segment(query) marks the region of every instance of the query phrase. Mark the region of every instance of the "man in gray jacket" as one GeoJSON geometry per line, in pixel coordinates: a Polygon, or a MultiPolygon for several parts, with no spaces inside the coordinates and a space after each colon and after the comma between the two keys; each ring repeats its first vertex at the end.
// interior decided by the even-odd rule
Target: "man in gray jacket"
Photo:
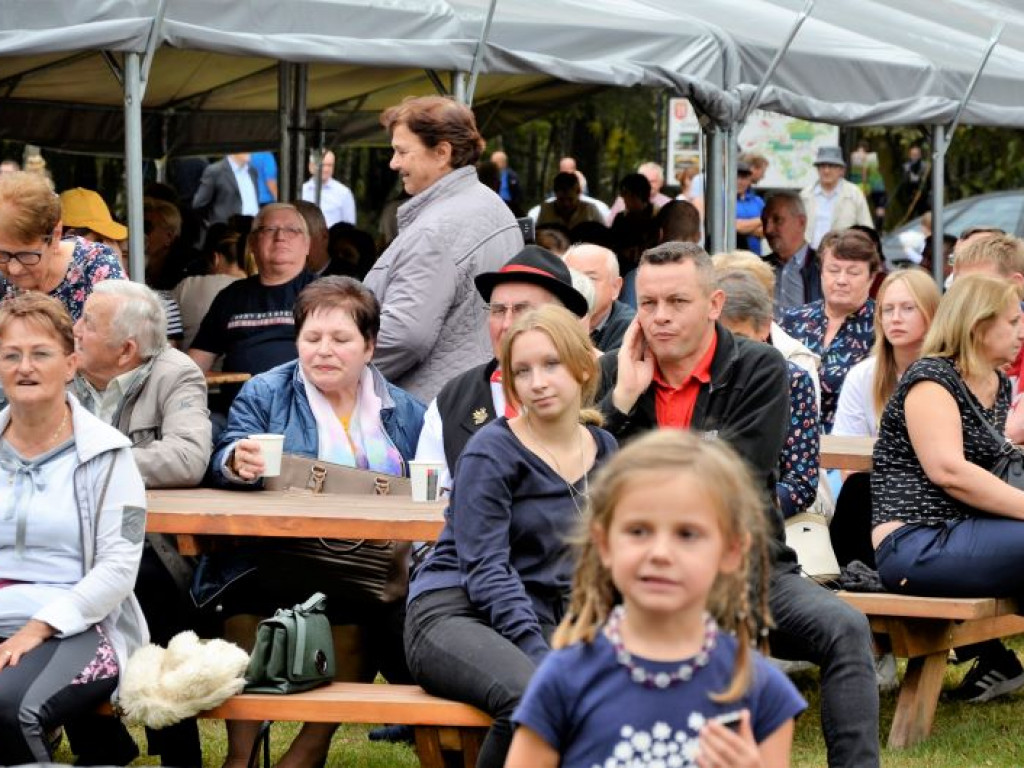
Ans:
{"type": "MultiPolygon", "coordinates": [[[[166,316],[158,295],[143,284],[113,279],[96,285],[74,330],[79,368],[70,388],[85,408],[126,435],[132,443],[132,453],[147,489],[198,486],[204,475],[212,449],[206,382],[202,370],[188,356],[166,344],[166,316]]],[[[192,627],[186,596],[192,566],[178,554],[170,537],[148,534],[135,589],[155,642],[164,645],[177,633],[192,627]]],[[[122,764],[138,751],[118,721],[107,718],[85,718],[68,724],[67,731],[74,750],[91,764],[122,764]]],[[[148,731],[149,754],[161,754],[163,765],[202,766],[199,735],[194,718],[159,731],[148,731]]]]}
{"type": "Polygon", "coordinates": [[[388,380],[428,403],[449,379],[492,358],[487,331],[487,310],[472,281],[481,272],[495,272],[524,245],[516,220],[498,195],[478,181],[474,165],[485,145],[470,109],[448,98],[431,96],[409,99],[385,111],[380,120],[390,134],[394,154],[389,167],[398,171],[406,192],[413,196],[398,211],[399,234],[367,275],[363,283],[377,295],[383,309],[374,362],[388,380]]]}
{"type": "Polygon", "coordinates": [[[147,488],[189,487],[198,485],[203,478],[212,448],[206,384],[202,370],[186,355],[166,344],[166,322],[161,302],[151,288],[128,281],[106,281],[108,285],[98,284],[84,306],[83,316],[74,327],[79,366],[72,390],[87,409],[128,436],[133,446],[133,454],[147,488]]]}

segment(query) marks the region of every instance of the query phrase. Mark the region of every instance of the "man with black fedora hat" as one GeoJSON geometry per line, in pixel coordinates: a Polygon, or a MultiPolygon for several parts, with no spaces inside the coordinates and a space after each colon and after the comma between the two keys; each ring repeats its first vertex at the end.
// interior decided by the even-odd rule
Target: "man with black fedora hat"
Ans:
{"type": "Polygon", "coordinates": [[[568,267],[558,256],[536,245],[528,245],[497,271],[481,273],[474,280],[477,290],[487,304],[488,332],[494,356],[489,362],[477,366],[448,381],[428,408],[416,453],[416,460],[444,461],[449,469],[441,478],[441,486],[451,488],[451,473],[459,456],[471,436],[482,427],[507,411],[497,359],[504,336],[518,317],[536,307],[553,303],[560,304],[581,318],[587,314],[587,299],[573,287],[568,267]]]}
{"type": "Polygon", "coordinates": [[[807,214],[806,237],[812,248],[817,248],[823,236],[831,230],[845,229],[855,225],[874,227],[868,204],[860,188],[844,178],[846,164],[839,146],[820,146],[817,151],[814,163],[818,173],[818,181],[802,190],[800,194],[807,214]]]}

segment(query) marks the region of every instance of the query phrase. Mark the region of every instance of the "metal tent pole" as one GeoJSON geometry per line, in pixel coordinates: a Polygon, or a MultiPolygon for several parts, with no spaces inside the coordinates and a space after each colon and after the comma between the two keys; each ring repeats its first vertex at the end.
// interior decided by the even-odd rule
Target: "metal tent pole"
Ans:
{"type": "Polygon", "coordinates": [[[291,69],[293,64],[282,61],[278,65],[278,102],[279,124],[279,182],[278,199],[282,202],[293,198],[293,168],[290,123],[291,125],[291,91],[293,75],[291,69]]]}
{"type": "Polygon", "coordinates": [[[707,237],[709,252],[714,253],[722,251],[724,243],[724,221],[723,170],[725,135],[724,129],[712,123],[708,127],[706,134],[708,143],[704,190],[705,216],[705,228],[707,237]]]}
{"type": "Polygon", "coordinates": [[[737,240],[736,225],[737,183],[737,166],[738,156],[736,140],[739,128],[738,124],[732,124],[723,131],[724,139],[724,175],[723,182],[724,198],[723,203],[724,231],[723,244],[721,250],[726,251],[735,249],[737,240]]]}
{"type": "Polygon", "coordinates": [[[945,175],[945,156],[948,145],[945,133],[945,126],[941,124],[934,124],[932,132],[932,143],[933,147],[932,158],[932,266],[933,276],[941,291],[944,280],[943,243],[944,223],[944,213],[943,206],[945,175]]]}
{"type": "Polygon", "coordinates": [[[125,57],[124,78],[125,142],[125,161],[128,213],[129,255],[129,270],[131,278],[137,282],[145,282],[145,247],[143,209],[142,138],[141,104],[142,100],[141,55],[136,52],[128,52],[125,57]]]}
{"type": "Polygon", "coordinates": [[[138,282],[145,282],[145,250],[143,204],[142,104],[149,72],[160,40],[160,33],[166,10],[167,0],[159,0],[144,53],[128,52],[125,57],[123,78],[125,138],[125,168],[127,199],[127,212],[129,235],[129,270],[131,278],[138,282]]]}

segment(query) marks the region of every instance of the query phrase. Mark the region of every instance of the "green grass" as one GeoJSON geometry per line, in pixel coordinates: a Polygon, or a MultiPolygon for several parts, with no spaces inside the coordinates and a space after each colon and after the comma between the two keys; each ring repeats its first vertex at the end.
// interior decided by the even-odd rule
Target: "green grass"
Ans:
{"type": "MultiPolygon", "coordinates": [[[[905,750],[882,749],[882,765],[888,768],[1021,768],[1024,764],[1024,692],[981,705],[958,703],[944,698],[940,700],[931,737],[924,743],[905,750]]],[[[342,725],[335,736],[328,763],[329,768],[416,768],[419,763],[411,747],[371,743],[365,738],[369,726],[342,725]]],[[[824,742],[821,736],[817,671],[796,674],[794,680],[810,707],[797,723],[793,749],[792,768],[820,768],[827,763],[824,742]]],[[[226,744],[223,725],[217,721],[201,721],[205,766],[218,768],[224,757],[226,744]]],[[[275,758],[282,753],[298,728],[297,724],[283,723],[273,726],[272,751],[275,758]]],[[[885,744],[895,708],[896,693],[882,695],[880,726],[881,741],[885,744]]],[[[969,665],[949,666],[946,677],[947,688],[958,683],[969,665]]],[[[65,743],[56,758],[60,762],[72,762],[65,743]]],[[[159,759],[142,756],[133,765],[156,765],[159,759]]],[[[1024,638],[1009,643],[1020,655],[1024,650],[1024,638]]],[[[142,729],[132,729],[137,742],[144,745],[142,729]]]]}

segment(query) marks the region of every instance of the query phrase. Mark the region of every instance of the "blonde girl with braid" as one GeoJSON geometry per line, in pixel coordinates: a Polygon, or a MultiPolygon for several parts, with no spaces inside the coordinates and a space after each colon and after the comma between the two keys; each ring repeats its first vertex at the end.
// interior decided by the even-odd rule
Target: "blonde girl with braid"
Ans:
{"type": "Polygon", "coordinates": [[[794,719],[807,705],[786,677],[768,664],[752,646],[767,621],[766,585],[759,586],[752,604],[752,571],[766,568],[763,505],[747,467],[723,441],[702,439],[686,431],[659,430],[630,443],[603,467],[592,486],[568,613],[553,637],[554,650],[539,668],[512,719],[517,725],[506,767],[669,765],[726,768],[789,766],[794,719]]]}

